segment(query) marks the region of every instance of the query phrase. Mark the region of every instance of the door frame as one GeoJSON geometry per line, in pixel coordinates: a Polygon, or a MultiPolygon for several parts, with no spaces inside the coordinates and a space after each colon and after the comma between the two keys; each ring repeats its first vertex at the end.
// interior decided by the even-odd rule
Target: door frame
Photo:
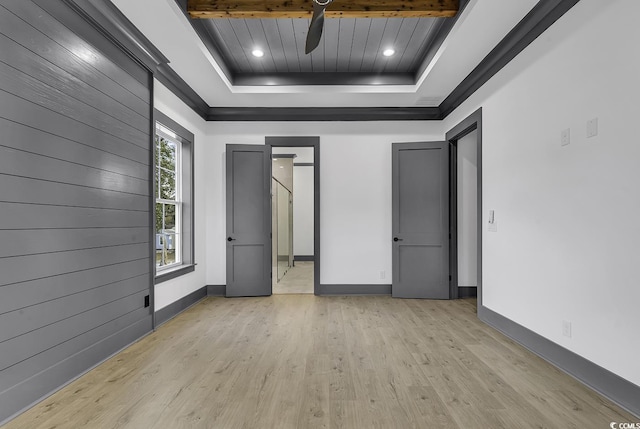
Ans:
{"type": "Polygon", "coordinates": [[[320,248],[321,250],[320,241],[320,136],[265,136],[265,145],[270,147],[270,153],[273,147],[314,147],[314,246],[314,295],[319,295],[320,291],[320,248]]]}
{"type": "Polygon", "coordinates": [[[450,160],[450,231],[451,235],[450,244],[450,271],[451,275],[450,288],[450,295],[452,299],[461,298],[458,287],[458,257],[457,234],[458,227],[457,210],[457,146],[458,140],[477,130],[476,146],[477,150],[477,304],[479,309],[482,305],[482,259],[483,225],[482,174],[482,108],[479,108],[447,132],[445,138],[450,144],[451,149],[450,160]]]}

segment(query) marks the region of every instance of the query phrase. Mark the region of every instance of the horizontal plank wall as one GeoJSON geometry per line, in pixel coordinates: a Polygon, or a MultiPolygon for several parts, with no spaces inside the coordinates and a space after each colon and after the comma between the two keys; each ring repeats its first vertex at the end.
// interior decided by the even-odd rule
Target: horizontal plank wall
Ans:
{"type": "Polygon", "coordinates": [[[151,220],[151,129],[152,78],[149,71],[124,53],[113,55],[118,49],[63,1],[0,0],[0,243],[0,386],[0,423],[153,329],[151,307],[145,307],[145,297],[150,295],[152,281],[151,220]],[[82,31],[68,27],[75,17],[82,31]],[[89,39],[78,36],[92,30],[89,39]]]}

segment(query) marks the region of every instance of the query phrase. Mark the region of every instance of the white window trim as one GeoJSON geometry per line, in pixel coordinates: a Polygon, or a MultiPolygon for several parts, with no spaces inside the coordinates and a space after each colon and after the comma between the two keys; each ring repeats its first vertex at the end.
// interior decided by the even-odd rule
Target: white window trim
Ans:
{"type": "MultiPolygon", "coordinates": [[[[182,250],[182,200],[182,144],[175,133],[170,128],[156,120],[155,135],[171,142],[176,146],[175,172],[176,200],[168,200],[159,198],[160,190],[155,189],[155,204],[168,204],[175,205],[175,240],[173,244],[175,249],[175,262],[160,266],[156,265],[156,273],[159,275],[169,271],[175,270],[183,265],[182,250]]],[[[160,181],[156,175],[153,182],[160,181]]],[[[154,150],[157,150],[158,145],[154,143],[154,150]]],[[[153,168],[160,168],[157,164],[153,168]]],[[[158,232],[155,230],[156,240],[158,232]]],[[[154,182],[154,188],[156,187],[154,182]]]]}
{"type": "MultiPolygon", "coordinates": [[[[194,163],[195,137],[193,133],[158,109],[154,109],[154,124],[163,126],[154,134],[154,140],[156,134],[173,141],[181,144],[180,157],[177,167],[179,176],[182,181],[179,190],[180,208],[176,214],[176,220],[179,224],[181,229],[179,248],[180,254],[179,258],[181,262],[165,266],[160,270],[153,261],[153,268],[155,275],[155,284],[157,284],[180,277],[194,271],[197,264],[195,258],[195,230],[194,188],[195,184],[194,169],[194,163]],[[163,135],[163,131],[167,136],[163,135]]],[[[154,244],[155,249],[155,221],[152,226],[154,244]]],[[[155,208],[155,194],[152,200],[155,208]]]]}

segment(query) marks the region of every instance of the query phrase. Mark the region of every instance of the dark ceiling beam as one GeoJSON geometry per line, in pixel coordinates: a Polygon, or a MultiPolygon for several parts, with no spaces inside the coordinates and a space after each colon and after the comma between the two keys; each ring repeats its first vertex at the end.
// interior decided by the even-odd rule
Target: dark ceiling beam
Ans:
{"type": "Polygon", "coordinates": [[[211,121],[396,121],[419,120],[437,120],[441,118],[440,110],[436,107],[336,107],[304,108],[294,107],[290,108],[266,107],[211,107],[206,120],[211,121]]]}
{"type": "MultiPolygon", "coordinates": [[[[459,8],[459,0],[340,0],[332,2],[324,13],[327,18],[378,18],[401,17],[411,18],[422,17],[450,17],[455,16],[459,8]]],[[[312,0],[187,0],[187,11],[192,18],[311,18],[313,6],[312,0]]]]}
{"type": "Polygon", "coordinates": [[[236,73],[232,81],[234,86],[280,86],[303,85],[364,85],[368,86],[375,85],[415,85],[415,76],[411,73],[371,73],[349,72],[317,72],[313,73],[305,72],[283,72],[281,73],[236,73]]]}

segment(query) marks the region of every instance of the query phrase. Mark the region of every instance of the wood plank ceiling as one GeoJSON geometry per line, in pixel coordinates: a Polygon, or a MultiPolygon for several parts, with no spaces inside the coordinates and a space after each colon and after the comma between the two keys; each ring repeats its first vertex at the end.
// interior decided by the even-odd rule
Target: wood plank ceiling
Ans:
{"type": "Polygon", "coordinates": [[[307,55],[303,53],[309,23],[309,19],[211,19],[208,23],[216,40],[223,50],[228,66],[238,73],[251,73],[274,72],[280,73],[299,72],[414,72],[420,62],[420,54],[428,44],[437,18],[380,18],[376,19],[362,18],[326,19],[323,38],[315,51],[307,55]],[[384,57],[381,52],[388,48],[394,48],[397,52],[391,57],[384,57]],[[259,59],[250,53],[256,48],[261,50],[266,54],[259,59]]]}
{"type": "MultiPolygon", "coordinates": [[[[223,69],[234,84],[267,85],[290,84],[377,84],[384,83],[413,84],[444,39],[460,13],[453,18],[327,18],[322,38],[317,49],[308,55],[304,53],[305,42],[310,22],[309,18],[271,18],[249,19],[238,18],[190,19],[192,25],[216,59],[223,62],[223,69]],[[261,58],[251,54],[256,48],[265,53],[261,58]],[[387,58],[382,52],[391,48],[396,52],[387,58]]],[[[177,0],[186,13],[185,0],[177,0]]],[[[467,2],[462,0],[459,5],[461,11],[467,2]]]]}

